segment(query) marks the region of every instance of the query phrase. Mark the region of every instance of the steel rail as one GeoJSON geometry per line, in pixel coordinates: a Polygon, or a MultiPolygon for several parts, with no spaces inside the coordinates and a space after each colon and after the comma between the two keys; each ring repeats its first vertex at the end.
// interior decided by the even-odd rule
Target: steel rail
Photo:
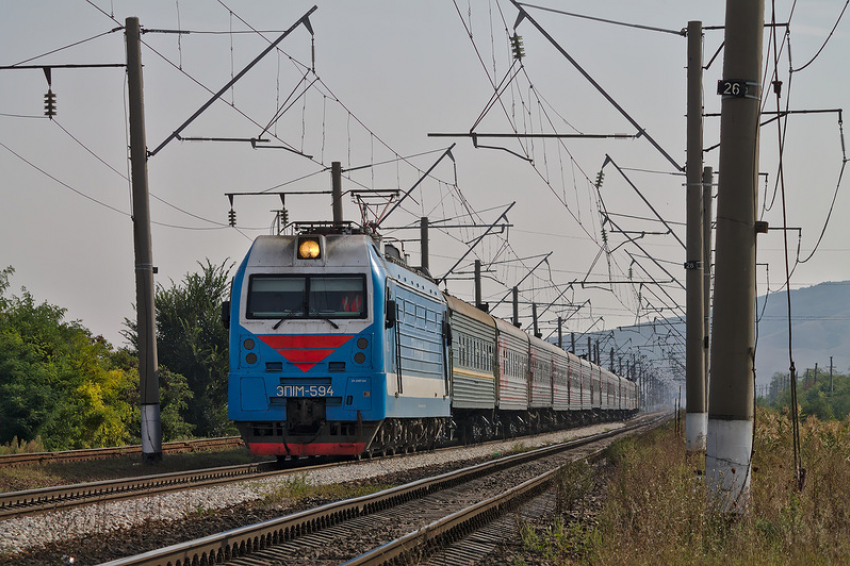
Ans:
{"type": "Polygon", "coordinates": [[[291,472],[295,470],[269,469],[275,463],[254,463],[247,464],[146,476],[42,488],[14,492],[0,493],[0,519],[52,512],[95,503],[130,499],[188,489],[203,487],[245,479],[250,479],[291,472]]]}
{"type": "Polygon", "coordinates": [[[125,500],[217,485],[239,481],[244,481],[291,474],[298,474],[351,463],[345,461],[310,465],[306,466],[290,463],[284,467],[275,462],[262,462],[144,476],[61,486],[55,486],[15,492],[0,493],[0,519],[54,512],[96,503],[125,500]]]}
{"type": "Polygon", "coordinates": [[[319,531],[347,520],[371,514],[480,477],[494,472],[555,453],[573,449],[631,431],[647,424],[645,418],[630,426],[501,458],[356,498],[331,503],[315,508],[160,549],[104,563],[100,566],[185,566],[195,564],[217,564],[292,540],[303,535],[319,531]]]}
{"type": "MultiPolygon", "coordinates": [[[[47,452],[42,452],[7,454],[0,455],[0,467],[88,460],[141,454],[141,445],[130,445],[126,446],[47,452]]],[[[219,449],[244,446],[241,438],[236,436],[184,441],[178,441],[163,443],[163,453],[169,453],[195,452],[201,450],[219,449]]]]}

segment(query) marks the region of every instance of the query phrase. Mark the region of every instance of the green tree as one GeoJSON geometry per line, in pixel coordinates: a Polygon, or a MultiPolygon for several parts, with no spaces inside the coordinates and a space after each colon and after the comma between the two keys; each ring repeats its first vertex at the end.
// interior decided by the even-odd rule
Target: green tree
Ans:
{"type": "MultiPolygon", "coordinates": [[[[797,399],[803,415],[815,415],[821,420],[844,420],[850,413],[850,377],[837,373],[833,374],[832,385],[828,374],[821,373],[815,382],[813,372],[802,372],[797,377],[797,399]]],[[[778,373],[773,376],[769,397],[770,405],[778,409],[789,406],[791,401],[789,373],[778,373]]]]}
{"type": "MultiPolygon", "coordinates": [[[[188,406],[192,398],[192,393],[187,384],[184,376],[170,371],[166,368],[161,368],[159,374],[161,411],[160,416],[162,435],[163,441],[180,440],[193,437],[194,427],[182,419],[181,414],[188,406]]],[[[133,387],[128,390],[127,402],[133,407],[134,416],[129,427],[130,432],[135,444],[141,443],[140,416],[140,399],[138,364],[138,355],[128,349],[120,349],[113,354],[113,359],[116,366],[121,368],[129,374],[133,387]]]]}
{"type": "Polygon", "coordinates": [[[7,296],[9,280],[15,269],[10,267],[0,272],[0,443],[7,443],[13,438],[32,440],[40,436],[50,450],[120,445],[133,439],[129,427],[133,417],[133,408],[127,400],[133,388],[132,376],[113,363],[111,345],[101,337],[95,337],[77,321],[64,322],[65,309],[47,303],[37,304],[29,292],[23,288],[21,297],[7,296]]]}
{"type": "MultiPolygon", "coordinates": [[[[199,262],[200,272],[187,274],[179,284],[172,280],[169,289],[158,284],[155,297],[157,325],[157,350],[160,367],[185,378],[194,400],[179,411],[183,419],[194,427],[197,436],[217,436],[235,434],[236,430],[227,417],[227,381],[229,368],[228,347],[228,332],[221,320],[221,304],[229,296],[231,263],[227,259],[220,265],[213,265],[207,258],[206,263],[199,262]]],[[[128,330],[125,335],[133,346],[137,346],[137,329],[134,321],[125,320],[128,330]]]]}

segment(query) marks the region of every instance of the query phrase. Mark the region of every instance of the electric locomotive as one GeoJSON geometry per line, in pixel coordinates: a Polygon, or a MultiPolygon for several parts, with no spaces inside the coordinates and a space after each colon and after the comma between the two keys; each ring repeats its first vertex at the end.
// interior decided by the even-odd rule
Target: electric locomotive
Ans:
{"type": "Polygon", "coordinates": [[[405,266],[391,246],[380,252],[376,238],[352,228],[339,229],[317,222],[296,235],[258,236],[233,278],[231,301],[226,306],[230,327],[229,414],[252,453],[280,457],[310,455],[356,455],[374,450],[390,451],[433,444],[451,435],[450,403],[447,364],[447,311],[446,301],[433,280],[405,266]]]}
{"type": "Polygon", "coordinates": [[[296,235],[258,236],[233,278],[231,298],[224,313],[230,327],[229,413],[252,453],[282,458],[309,455],[356,455],[411,450],[449,443],[457,436],[469,442],[543,431],[592,421],[622,419],[638,412],[637,385],[551,344],[450,295],[442,293],[426,271],[406,264],[396,249],[358,228],[313,222],[296,235]]]}

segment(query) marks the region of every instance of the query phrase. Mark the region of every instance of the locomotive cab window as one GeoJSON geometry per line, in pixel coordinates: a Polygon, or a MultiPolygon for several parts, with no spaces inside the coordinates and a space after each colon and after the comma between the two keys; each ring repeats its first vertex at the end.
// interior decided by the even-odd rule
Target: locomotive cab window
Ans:
{"type": "Polygon", "coordinates": [[[253,275],[250,280],[247,304],[247,319],[291,319],[332,318],[366,318],[367,309],[366,300],[366,280],[364,275],[304,275],[292,276],[270,275],[253,275]]]}
{"type": "Polygon", "coordinates": [[[256,276],[251,278],[248,300],[247,311],[248,318],[279,318],[284,316],[303,317],[305,313],[307,278],[303,277],[264,277],[256,276]]]}

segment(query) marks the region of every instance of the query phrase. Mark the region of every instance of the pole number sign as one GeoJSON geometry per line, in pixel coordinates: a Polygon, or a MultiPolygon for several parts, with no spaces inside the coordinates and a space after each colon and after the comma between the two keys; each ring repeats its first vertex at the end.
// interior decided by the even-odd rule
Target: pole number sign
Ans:
{"type": "Polygon", "coordinates": [[[760,84],[744,80],[732,79],[718,80],[717,94],[725,98],[747,98],[760,99],[760,84]]]}

